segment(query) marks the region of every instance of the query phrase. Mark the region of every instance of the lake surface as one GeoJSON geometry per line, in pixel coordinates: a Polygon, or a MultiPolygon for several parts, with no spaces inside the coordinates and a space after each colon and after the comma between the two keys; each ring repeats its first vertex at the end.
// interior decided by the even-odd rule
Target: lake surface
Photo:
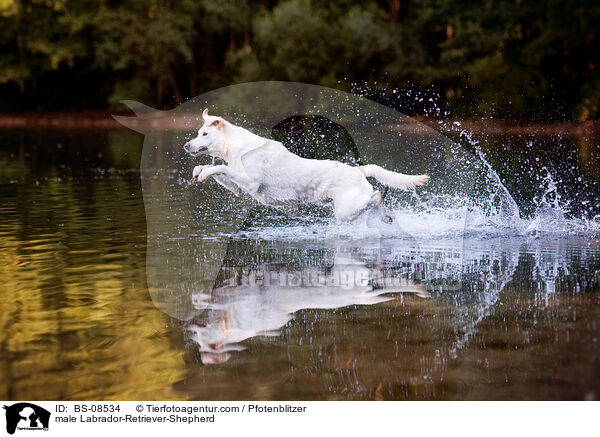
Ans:
{"type": "Polygon", "coordinates": [[[140,170],[143,137],[135,132],[123,131],[0,131],[0,399],[78,400],[197,399],[398,400],[600,400],[600,242],[598,222],[599,140],[595,138],[500,136],[480,140],[479,146],[518,206],[519,212],[499,223],[472,216],[474,231],[460,235],[438,232],[441,225],[454,228],[450,212],[404,215],[401,202],[393,207],[404,230],[416,232],[417,236],[390,237],[376,233],[364,223],[336,226],[325,211],[300,208],[283,212],[264,208],[246,199],[235,200],[212,180],[198,187],[176,174],[140,170]],[[171,184],[181,187],[167,207],[148,189],[171,184]]]}

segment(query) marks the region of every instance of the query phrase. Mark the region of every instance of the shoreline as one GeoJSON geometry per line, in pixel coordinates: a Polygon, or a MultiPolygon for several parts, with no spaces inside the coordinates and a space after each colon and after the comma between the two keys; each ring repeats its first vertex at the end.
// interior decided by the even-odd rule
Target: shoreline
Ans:
{"type": "MultiPolygon", "coordinates": [[[[534,122],[530,123],[510,120],[486,119],[481,120],[469,119],[459,121],[450,119],[440,120],[422,116],[411,116],[410,118],[442,133],[451,133],[456,132],[458,128],[467,130],[476,134],[526,135],[547,136],[600,136],[600,120],[581,122],[571,121],[554,123],[540,122],[534,122]]],[[[122,130],[127,128],[115,120],[112,116],[135,116],[132,112],[117,111],[113,112],[97,111],[85,111],[81,112],[52,112],[44,114],[28,113],[6,114],[0,113],[0,130],[122,130]]],[[[161,128],[154,124],[153,128],[161,128]]]]}

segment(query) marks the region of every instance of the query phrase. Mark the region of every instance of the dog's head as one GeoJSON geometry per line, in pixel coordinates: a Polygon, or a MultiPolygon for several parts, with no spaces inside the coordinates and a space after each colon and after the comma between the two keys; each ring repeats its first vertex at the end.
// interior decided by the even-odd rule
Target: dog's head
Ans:
{"type": "Polygon", "coordinates": [[[205,109],[202,114],[204,122],[203,126],[199,129],[198,134],[195,138],[185,144],[184,149],[187,153],[193,156],[198,156],[203,154],[207,154],[225,159],[225,131],[227,122],[220,117],[207,115],[209,110],[205,109]]]}

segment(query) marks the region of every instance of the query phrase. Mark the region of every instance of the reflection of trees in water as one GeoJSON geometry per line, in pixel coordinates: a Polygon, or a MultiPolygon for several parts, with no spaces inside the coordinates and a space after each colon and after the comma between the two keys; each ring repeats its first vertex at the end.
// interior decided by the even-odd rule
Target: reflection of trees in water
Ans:
{"type": "Polygon", "coordinates": [[[171,345],[171,338],[157,338],[157,331],[165,334],[164,317],[154,308],[145,288],[145,248],[146,244],[144,208],[140,194],[139,173],[128,171],[139,156],[139,139],[129,135],[109,137],[110,145],[105,134],[68,135],[38,132],[21,141],[5,144],[0,153],[0,163],[11,171],[8,175],[0,167],[0,177],[16,178],[12,184],[2,179],[2,204],[0,242],[0,276],[4,292],[0,294],[0,397],[5,399],[112,398],[132,398],[146,392],[158,397],[177,372],[173,370],[181,363],[181,353],[171,345]],[[138,149],[138,156],[120,157],[124,143],[133,138],[130,150],[138,149]],[[37,162],[32,161],[30,146],[36,146],[37,162]],[[23,161],[19,163],[19,147],[23,147],[23,161]],[[110,173],[105,165],[116,167],[110,173]],[[163,367],[164,363],[170,363],[168,371],[163,367]],[[11,162],[11,153],[17,162],[11,162]]]}
{"type": "Polygon", "coordinates": [[[30,177],[41,180],[48,177],[70,177],[91,176],[96,173],[110,169],[138,169],[141,150],[141,140],[135,132],[80,131],[68,132],[46,130],[21,132],[7,131],[0,131],[0,143],[3,147],[0,151],[0,176],[5,177],[30,177]]]}

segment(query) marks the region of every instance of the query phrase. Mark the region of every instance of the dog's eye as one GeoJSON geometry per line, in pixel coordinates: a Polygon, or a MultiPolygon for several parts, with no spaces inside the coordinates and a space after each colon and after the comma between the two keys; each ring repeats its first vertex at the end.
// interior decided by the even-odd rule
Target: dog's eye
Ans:
{"type": "Polygon", "coordinates": [[[206,132],[205,132],[201,135],[206,136],[209,134],[206,132]]]}

